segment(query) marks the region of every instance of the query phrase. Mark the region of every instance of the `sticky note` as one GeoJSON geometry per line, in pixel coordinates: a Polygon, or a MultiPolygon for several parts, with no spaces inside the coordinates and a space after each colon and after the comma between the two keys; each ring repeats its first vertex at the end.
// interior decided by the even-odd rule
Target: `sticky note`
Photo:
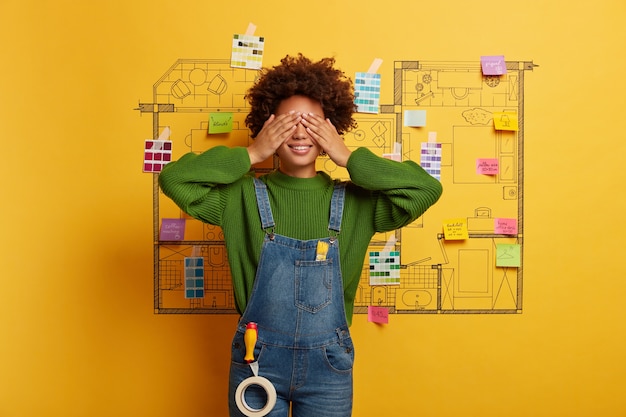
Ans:
{"type": "Polygon", "coordinates": [[[500,55],[498,56],[481,56],[481,66],[483,75],[502,75],[507,73],[504,56],[500,55]]]}
{"type": "Polygon", "coordinates": [[[180,241],[184,240],[185,228],[185,219],[175,218],[163,218],[161,223],[160,234],[159,233],[160,240],[171,241],[180,241]]]}
{"type": "Polygon", "coordinates": [[[521,249],[519,244],[496,244],[496,267],[521,267],[521,249]]]}
{"type": "Polygon", "coordinates": [[[454,219],[448,219],[443,222],[444,238],[447,240],[464,240],[469,238],[466,218],[458,218],[454,219]]]}
{"type": "Polygon", "coordinates": [[[479,158],[476,162],[476,170],[477,174],[488,175],[495,175],[499,173],[499,160],[496,158],[479,158]]]}
{"type": "Polygon", "coordinates": [[[517,131],[518,129],[518,118],[516,112],[493,112],[493,116],[494,126],[496,130],[517,131]]]}
{"type": "Polygon", "coordinates": [[[233,114],[229,112],[215,112],[209,114],[209,119],[208,134],[214,134],[227,133],[232,131],[233,123],[233,114]]]}
{"type": "Polygon", "coordinates": [[[494,218],[494,231],[496,234],[515,235],[518,233],[517,219],[513,218],[494,218]]]}
{"type": "Polygon", "coordinates": [[[426,126],[426,110],[404,110],[404,126],[411,127],[421,127],[426,126]]]}
{"type": "Polygon", "coordinates": [[[387,308],[385,307],[372,306],[368,306],[368,322],[387,324],[388,322],[388,318],[389,312],[387,308]]]}
{"type": "Polygon", "coordinates": [[[370,270],[369,274],[370,278],[370,285],[400,285],[400,251],[373,251],[369,253],[369,262],[370,270]]]}

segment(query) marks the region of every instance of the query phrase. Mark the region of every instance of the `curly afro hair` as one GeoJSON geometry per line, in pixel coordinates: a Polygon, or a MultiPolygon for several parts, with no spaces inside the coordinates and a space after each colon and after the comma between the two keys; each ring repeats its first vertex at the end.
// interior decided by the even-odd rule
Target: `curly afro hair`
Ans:
{"type": "Polygon", "coordinates": [[[328,118],[336,128],[340,135],[356,127],[356,122],[353,117],[356,108],[352,80],[346,76],[344,72],[333,67],[335,62],[335,58],[324,58],[317,62],[313,62],[300,53],[297,57],[287,55],[279,65],[261,70],[260,76],[246,94],[246,99],[251,107],[250,111],[245,120],[246,125],[251,131],[252,139],[257,136],[266,120],[275,112],[281,101],[295,95],[301,95],[320,102],[324,112],[324,117],[328,118]]]}

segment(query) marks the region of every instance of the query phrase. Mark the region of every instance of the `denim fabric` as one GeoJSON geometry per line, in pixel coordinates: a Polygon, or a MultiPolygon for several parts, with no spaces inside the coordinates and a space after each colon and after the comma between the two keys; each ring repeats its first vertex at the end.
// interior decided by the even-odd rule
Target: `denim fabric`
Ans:
{"type": "MultiPolygon", "coordinates": [[[[325,260],[315,261],[318,240],[299,240],[271,233],[274,225],[265,187],[260,181],[256,181],[258,203],[263,227],[267,230],[251,298],[237,328],[232,345],[229,391],[230,417],[242,417],[235,403],[234,395],[238,385],[253,373],[243,359],[245,354],[244,334],[247,322],[257,322],[258,336],[254,355],[259,364],[259,375],[269,379],[277,390],[277,402],[269,417],[287,417],[291,402],[293,417],[350,417],[352,408],[354,350],[345,315],[342,280],[340,271],[338,242],[334,235],[321,239],[329,244],[329,249],[325,260]]],[[[328,229],[339,234],[345,187],[337,186],[333,195],[328,229]]],[[[251,386],[246,391],[246,403],[255,408],[262,408],[266,401],[263,388],[251,386]]]]}

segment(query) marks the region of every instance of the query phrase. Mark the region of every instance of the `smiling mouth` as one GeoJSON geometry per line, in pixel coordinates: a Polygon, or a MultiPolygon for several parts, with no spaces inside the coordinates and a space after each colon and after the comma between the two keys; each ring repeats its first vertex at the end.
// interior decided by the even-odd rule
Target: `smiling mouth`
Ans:
{"type": "Polygon", "coordinates": [[[297,151],[304,151],[309,149],[313,146],[311,145],[289,145],[289,149],[290,148],[297,151]]]}

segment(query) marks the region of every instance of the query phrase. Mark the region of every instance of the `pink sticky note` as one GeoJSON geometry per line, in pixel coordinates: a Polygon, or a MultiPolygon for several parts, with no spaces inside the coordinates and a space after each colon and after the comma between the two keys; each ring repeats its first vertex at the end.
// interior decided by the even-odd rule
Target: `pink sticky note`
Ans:
{"type": "Polygon", "coordinates": [[[496,158],[479,158],[476,162],[476,170],[477,174],[491,175],[495,175],[499,173],[499,160],[496,158]]]}
{"type": "Polygon", "coordinates": [[[495,218],[494,223],[494,232],[497,234],[515,235],[518,231],[517,223],[517,219],[505,218],[495,218]]]}
{"type": "Polygon", "coordinates": [[[387,324],[388,322],[388,315],[389,313],[387,307],[368,306],[368,322],[387,324]]]}
{"type": "Polygon", "coordinates": [[[500,56],[481,56],[481,66],[483,75],[502,75],[507,73],[506,64],[504,58],[501,54],[500,56]]]}

